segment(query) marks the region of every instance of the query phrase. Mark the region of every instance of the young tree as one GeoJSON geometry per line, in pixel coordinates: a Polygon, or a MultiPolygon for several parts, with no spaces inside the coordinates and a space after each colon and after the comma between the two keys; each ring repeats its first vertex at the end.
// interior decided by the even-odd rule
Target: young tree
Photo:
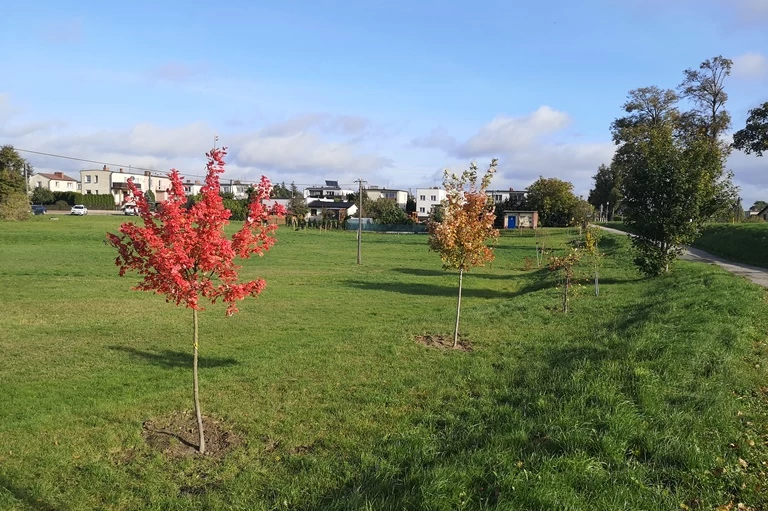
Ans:
{"type": "Polygon", "coordinates": [[[285,211],[278,205],[268,209],[262,202],[268,198],[271,187],[269,180],[263,176],[250,198],[248,218],[231,240],[224,235],[224,227],[229,223],[230,211],[224,208],[220,194],[219,177],[224,171],[226,149],[215,149],[208,153],[207,173],[200,200],[187,209],[181,176],[174,168],[169,175],[171,182],[168,198],[158,212],[152,212],[145,196],[129,180],[129,187],[137,199],[137,207],[144,225],[140,226],[130,222],[121,224],[120,234],[107,233],[108,242],[118,250],[116,261],[121,276],[132,270],[143,278],[133,289],[164,294],[167,301],[192,309],[193,337],[193,395],[199,435],[199,453],[205,453],[205,440],[199,398],[198,373],[198,311],[203,309],[200,301],[207,300],[214,303],[220,300],[227,303],[226,315],[230,316],[237,311],[236,302],[248,296],[258,296],[267,283],[262,279],[242,283],[238,281],[238,266],[234,265],[235,256],[245,259],[254,254],[261,256],[276,242],[272,233],[278,226],[266,224],[270,215],[282,215],[285,211]]]}
{"type": "Polygon", "coordinates": [[[564,256],[552,256],[550,260],[549,270],[555,272],[559,272],[561,281],[560,284],[562,287],[562,311],[567,314],[569,310],[570,291],[573,285],[576,275],[576,268],[581,258],[581,254],[578,249],[572,248],[568,254],[564,256]]]}
{"type": "Polygon", "coordinates": [[[32,203],[37,204],[53,204],[55,201],[54,193],[47,188],[41,187],[35,187],[32,193],[31,198],[32,203]]]}
{"type": "Polygon", "coordinates": [[[302,193],[298,189],[292,181],[290,191],[290,199],[288,205],[288,210],[294,223],[294,229],[304,225],[306,216],[310,212],[302,193]]]}
{"type": "Polygon", "coordinates": [[[459,285],[456,320],[453,346],[456,347],[458,341],[463,273],[493,260],[494,256],[492,248],[487,245],[487,240],[498,238],[499,232],[493,226],[495,217],[493,200],[485,193],[497,168],[497,160],[493,159],[488,169],[478,185],[478,166],[472,162],[470,169],[457,176],[445,170],[443,185],[446,192],[446,198],[442,203],[443,218],[441,222],[430,222],[429,249],[439,252],[445,269],[457,269],[459,273],[459,285]]]}
{"type": "Polygon", "coordinates": [[[601,235],[600,229],[595,227],[591,227],[587,229],[585,240],[585,251],[589,260],[590,265],[593,271],[595,291],[595,296],[599,296],[599,272],[604,254],[600,252],[599,247],[600,233],[601,235]]]}
{"type": "Polygon", "coordinates": [[[733,147],[748,154],[754,153],[759,157],[763,156],[763,152],[768,152],[768,101],[759,106],[749,111],[749,115],[747,119],[745,128],[737,131],[733,137],[733,147]]]}

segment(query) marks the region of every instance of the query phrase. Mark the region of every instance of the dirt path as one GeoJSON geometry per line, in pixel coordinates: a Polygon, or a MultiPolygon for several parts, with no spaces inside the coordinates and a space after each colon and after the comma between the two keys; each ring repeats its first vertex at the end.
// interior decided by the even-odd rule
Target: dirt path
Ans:
{"type": "MultiPolygon", "coordinates": [[[[761,287],[768,288],[768,269],[730,261],[695,248],[687,247],[681,259],[692,261],[696,261],[715,264],[736,275],[743,276],[761,287]]],[[[628,235],[626,232],[602,226],[597,226],[610,233],[624,235],[628,235]]]]}

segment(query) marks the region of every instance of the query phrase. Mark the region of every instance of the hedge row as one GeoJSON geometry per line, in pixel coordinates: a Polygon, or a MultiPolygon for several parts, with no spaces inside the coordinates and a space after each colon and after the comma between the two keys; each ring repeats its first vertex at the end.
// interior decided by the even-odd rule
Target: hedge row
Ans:
{"type": "Polygon", "coordinates": [[[101,210],[114,210],[115,208],[114,197],[110,194],[95,195],[93,194],[84,194],[77,192],[54,192],[54,202],[64,201],[70,206],[77,204],[81,204],[90,209],[101,210]]]}

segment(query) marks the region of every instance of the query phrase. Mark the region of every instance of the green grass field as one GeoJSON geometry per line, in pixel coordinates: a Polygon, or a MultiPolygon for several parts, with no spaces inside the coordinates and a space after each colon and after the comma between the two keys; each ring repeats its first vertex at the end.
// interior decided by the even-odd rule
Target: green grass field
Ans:
{"type": "MultiPolygon", "coordinates": [[[[102,239],[125,219],[117,216],[49,219],[51,215],[21,223],[0,224],[0,509],[298,509],[302,510],[381,509],[641,510],[710,509],[733,502],[768,510],[768,417],[765,345],[768,310],[763,290],[710,265],[680,262],[670,275],[647,280],[634,271],[625,238],[605,235],[601,246],[607,253],[599,299],[586,284],[571,303],[572,314],[561,315],[553,277],[544,269],[524,270],[524,257],[535,260],[533,235],[503,235],[493,265],[466,275],[461,333],[472,341],[473,352],[441,351],[414,343],[415,334],[451,334],[455,310],[457,275],[442,271],[438,255],[427,251],[427,236],[364,234],[362,266],[357,266],[355,233],[280,230],[278,244],[265,257],[244,262],[243,276],[265,276],[269,285],[262,296],[242,303],[239,314],[226,319],[222,305],[201,312],[201,395],[203,412],[226,422],[244,441],[221,459],[195,456],[170,461],[151,449],[141,436],[144,421],[191,409],[191,311],[165,303],[162,297],[129,290],[136,278],[118,278],[113,251],[102,239]]],[[[556,230],[553,239],[563,245],[570,234],[556,230]]]]}

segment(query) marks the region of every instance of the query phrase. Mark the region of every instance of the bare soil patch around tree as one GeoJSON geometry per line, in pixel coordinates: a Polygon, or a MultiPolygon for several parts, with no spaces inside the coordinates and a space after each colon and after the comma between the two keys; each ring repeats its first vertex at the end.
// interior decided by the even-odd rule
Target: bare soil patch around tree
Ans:
{"type": "Polygon", "coordinates": [[[429,334],[417,335],[413,339],[418,343],[427,347],[439,349],[455,350],[467,352],[471,352],[473,349],[469,340],[459,337],[458,342],[454,348],[453,335],[446,336],[438,334],[435,335],[429,334]]]}
{"type": "MultiPolygon", "coordinates": [[[[198,432],[196,420],[194,414],[190,412],[176,412],[167,417],[148,420],[143,424],[142,436],[148,445],[168,458],[175,459],[198,455],[198,432]]],[[[242,443],[241,438],[222,421],[203,415],[203,420],[206,448],[205,456],[220,458],[233,448],[242,443]]]]}

